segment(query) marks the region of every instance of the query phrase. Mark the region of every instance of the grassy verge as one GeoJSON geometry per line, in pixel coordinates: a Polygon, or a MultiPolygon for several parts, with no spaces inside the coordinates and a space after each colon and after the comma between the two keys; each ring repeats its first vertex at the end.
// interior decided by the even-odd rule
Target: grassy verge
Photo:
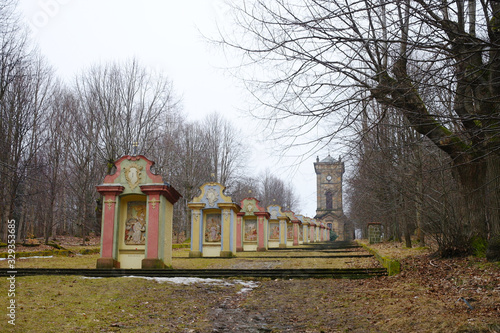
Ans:
{"type": "MultiPolygon", "coordinates": [[[[396,276],[357,280],[319,279],[289,280],[260,279],[258,288],[242,293],[242,287],[227,279],[222,283],[213,284],[199,283],[184,285],[134,278],[87,279],[73,276],[46,276],[20,277],[16,279],[16,326],[12,329],[5,321],[1,323],[2,332],[167,332],[221,332],[220,326],[230,328],[234,331],[293,332],[469,332],[500,332],[500,271],[498,266],[471,258],[438,260],[425,256],[426,249],[407,249],[391,244],[377,244],[374,248],[383,256],[400,261],[405,269],[396,276]],[[233,330],[243,320],[247,320],[242,330],[233,330]],[[465,305],[461,298],[468,300],[473,309],[465,305]]],[[[266,258],[264,253],[248,253],[249,258],[244,256],[228,259],[186,259],[187,249],[175,249],[174,254],[174,268],[254,268],[278,264],[277,269],[294,265],[298,268],[343,265],[350,265],[349,261],[369,260],[378,265],[374,258],[311,258],[266,258]]],[[[26,259],[17,261],[16,267],[71,267],[94,268],[99,254],[72,257],[56,256],[49,259],[26,259]]],[[[0,302],[8,305],[7,292],[0,292],[0,302]]],[[[0,267],[5,267],[6,261],[0,261],[0,267]]],[[[6,281],[2,288],[7,291],[6,281]]]]}
{"type": "MultiPolygon", "coordinates": [[[[251,331],[276,332],[493,332],[500,330],[499,309],[495,310],[498,294],[475,302],[473,312],[457,299],[460,294],[445,294],[434,291],[435,285],[422,284],[412,278],[389,277],[361,280],[335,280],[329,279],[277,280],[263,279],[258,281],[259,287],[241,294],[242,288],[228,280],[215,284],[198,283],[187,285],[182,285],[135,278],[86,279],[81,277],[57,276],[20,277],[16,281],[16,327],[12,328],[2,322],[2,332],[216,332],[221,323],[234,328],[242,318],[246,319],[251,331]]],[[[6,293],[1,293],[0,302],[7,304],[6,293]]]]}
{"type": "Polygon", "coordinates": [[[387,269],[389,276],[395,275],[401,273],[401,261],[407,258],[417,256],[426,255],[432,252],[428,247],[416,247],[408,248],[404,247],[399,243],[388,242],[376,244],[369,244],[368,240],[364,239],[355,241],[362,246],[368,251],[373,254],[383,267],[387,269]]]}
{"type": "Polygon", "coordinates": [[[398,260],[389,258],[389,257],[381,255],[381,254],[374,249],[369,246],[365,243],[361,242],[357,242],[370,252],[380,263],[383,267],[387,269],[388,276],[392,276],[400,273],[401,271],[401,264],[398,260]]]}
{"type": "MultiPolygon", "coordinates": [[[[234,294],[240,286],[198,285],[182,285],[158,282],[137,278],[86,279],[81,277],[53,276],[17,278],[16,299],[17,303],[16,320],[15,332],[95,332],[104,331],[109,332],[126,330],[128,332],[181,332],[188,328],[194,331],[204,331],[209,325],[207,313],[219,300],[228,294],[234,294]],[[200,302],[200,290],[211,297],[206,297],[200,302]]],[[[5,292],[0,297],[2,304],[7,304],[5,292]]],[[[2,322],[3,329],[8,329],[7,324],[2,322]]]]}

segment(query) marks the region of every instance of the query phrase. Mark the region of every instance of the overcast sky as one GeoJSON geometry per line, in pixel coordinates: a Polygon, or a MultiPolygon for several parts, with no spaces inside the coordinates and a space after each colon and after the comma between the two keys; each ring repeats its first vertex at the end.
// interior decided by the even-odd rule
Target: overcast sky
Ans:
{"type": "MultiPolygon", "coordinates": [[[[271,172],[285,181],[293,184],[300,199],[300,213],[314,218],[316,206],[316,184],[313,163],[315,158],[309,158],[298,166],[291,165],[295,159],[283,159],[284,168],[277,168],[277,161],[269,156],[265,145],[274,146],[274,142],[253,146],[249,142],[256,137],[264,137],[263,133],[258,133],[257,122],[243,117],[250,106],[250,99],[246,91],[238,87],[241,83],[232,78],[223,68],[227,61],[222,53],[204,39],[202,35],[215,35],[217,24],[226,24],[227,10],[223,0],[200,0],[178,1],[152,0],[141,1],[121,0],[20,0],[20,9],[32,30],[34,42],[38,44],[41,52],[55,69],[58,76],[68,82],[91,65],[102,62],[129,60],[134,57],[143,65],[163,73],[171,79],[178,95],[182,97],[184,111],[191,120],[200,119],[209,113],[217,111],[233,122],[245,135],[245,139],[253,151],[253,160],[248,164],[258,172],[269,168],[271,172]]],[[[321,158],[329,152],[323,152],[321,158]]]]}

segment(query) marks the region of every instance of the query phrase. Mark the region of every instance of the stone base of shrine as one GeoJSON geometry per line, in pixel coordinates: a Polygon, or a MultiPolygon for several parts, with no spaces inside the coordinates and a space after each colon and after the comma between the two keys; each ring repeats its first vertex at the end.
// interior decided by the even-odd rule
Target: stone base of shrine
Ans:
{"type": "Polygon", "coordinates": [[[251,242],[253,243],[247,243],[243,245],[243,250],[249,252],[257,251],[257,243],[251,242]]]}
{"type": "Polygon", "coordinates": [[[189,253],[189,257],[192,258],[201,258],[202,256],[202,252],[200,251],[190,251],[189,253]]]}
{"type": "Polygon", "coordinates": [[[233,257],[233,253],[230,251],[221,251],[220,253],[220,257],[227,257],[225,258],[233,257]]]}
{"type": "Polygon", "coordinates": [[[280,243],[279,248],[287,248],[287,245],[285,244],[281,244],[280,243]]]}
{"type": "Polygon", "coordinates": [[[278,248],[279,246],[279,241],[273,241],[269,240],[268,245],[269,248],[278,248]]]}
{"type": "Polygon", "coordinates": [[[99,269],[107,269],[120,268],[120,263],[112,258],[98,258],[96,268],[99,269]]]}
{"type": "Polygon", "coordinates": [[[142,260],[141,267],[143,269],[163,269],[168,268],[161,259],[146,258],[142,260]]]}

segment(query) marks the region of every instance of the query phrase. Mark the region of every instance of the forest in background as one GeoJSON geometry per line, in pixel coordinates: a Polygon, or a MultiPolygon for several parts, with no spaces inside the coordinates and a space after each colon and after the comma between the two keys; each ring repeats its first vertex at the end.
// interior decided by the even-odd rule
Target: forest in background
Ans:
{"type": "Polygon", "coordinates": [[[46,241],[58,235],[86,236],[100,233],[101,199],[95,188],[104,178],[106,174],[113,173],[113,162],[124,155],[138,153],[156,162],[154,170],[183,195],[174,208],[174,234],[179,237],[189,237],[190,219],[187,204],[197,193],[204,182],[216,181],[226,186],[226,192],[237,203],[245,197],[253,196],[261,200],[261,205],[278,204],[288,209],[298,209],[298,202],[293,187],[268,171],[256,176],[247,163],[249,156],[243,144],[244,138],[235,126],[216,112],[196,121],[187,121],[182,109],[182,100],[174,93],[174,84],[164,74],[151,72],[136,59],[123,63],[112,62],[92,66],[76,76],[72,84],[65,84],[55,76],[54,71],[29,41],[29,34],[19,22],[15,0],[1,0],[0,5],[0,181],[1,185],[0,208],[2,240],[6,241],[8,220],[16,219],[18,242],[30,237],[43,237],[46,241]]]}
{"type": "MultiPolygon", "coordinates": [[[[262,0],[242,0],[234,3],[234,21],[239,28],[221,32],[219,45],[241,52],[243,79],[262,107],[251,113],[272,125],[277,145],[288,139],[287,148],[302,144],[300,137],[304,135],[319,149],[339,139],[351,150],[347,158],[351,168],[346,184],[348,216],[357,228],[364,229],[368,222],[383,222],[385,239],[404,240],[409,247],[414,233],[422,246],[428,236],[437,241],[440,255],[449,256],[485,252],[488,246],[500,253],[500,159],[499,155],[500,37],[500,6],[497,2],[455,1],[438,3],[422,1],[358,1],[348,2],[316,0],[278,0],[271,4],[262,0]],[[245,77],[246,64],[253,70],[253,77],[245,77]]],[[[123,155],[132,153],[134,141],[139,143],[138,152],[157,162],[156,170],[184,196],[176,207],[174,229],[177,235],[189,232],[187,204],[203,182],[214,180],[226,185],[228,193],[236,202],[252,193],[265,206],[272,201],[294,211],[298,204],[292,187],[268,171],[261,175],[249,176],[248,156],[236,128],[216,112],[195,122],[184,119],[182,104],[167,77],[149,71],[134,59],[126,63],[109,62],[91,67],[76,76],[72,85],[63,84],[29,41],[29,36],[19,24],[13,0],[2,0],[0,4],[1,48],[0,63],[0,157],[2,236],[6,236],[5,222],[12,217],[18,221],[18,238],[64,234],[82,235],[99,232],[99,199],[94,187],[112,168],[112,162],[123,155]]]]}

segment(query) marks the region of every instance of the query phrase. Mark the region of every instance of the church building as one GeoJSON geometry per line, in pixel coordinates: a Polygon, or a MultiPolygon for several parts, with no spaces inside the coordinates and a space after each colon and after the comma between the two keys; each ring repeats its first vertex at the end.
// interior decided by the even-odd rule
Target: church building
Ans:
{"type": "Polygon", "coordinates": [[[334,232],[338,236],[337,240],[341,241],[350,239],[347,224],[347,220],[343,212],[342,188],[344,169],[344,162],[342,162],[340,156],[337,161],[329,155],[320,161],[318,156],[314,165],[317,178],[317,206],[315,219],[320,223],[330,227],[331,236],[334,232]]]}

